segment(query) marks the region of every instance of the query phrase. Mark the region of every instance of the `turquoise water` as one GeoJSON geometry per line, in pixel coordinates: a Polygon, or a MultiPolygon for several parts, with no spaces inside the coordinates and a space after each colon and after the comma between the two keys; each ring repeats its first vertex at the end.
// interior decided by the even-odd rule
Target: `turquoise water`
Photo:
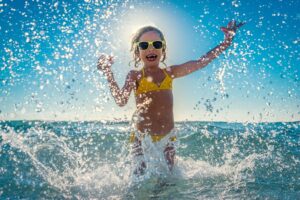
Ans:
{"type": "Polygon", "coordinates": [[[127,122],[114,123],[110,122],[53,122],[31,121],[1,121],[0,126],[0,199],[7,199],[159,199],[300,199],[300,122],[286,123],[269,123],[249,124],[214,122],[186,122],[176,123],[176,129],[178,133],[177,156],[176,165],[173,173],[155,173],[154,168],[152,173],[136,178],[132,173],[129,138],[130,126],[127,122]]]}

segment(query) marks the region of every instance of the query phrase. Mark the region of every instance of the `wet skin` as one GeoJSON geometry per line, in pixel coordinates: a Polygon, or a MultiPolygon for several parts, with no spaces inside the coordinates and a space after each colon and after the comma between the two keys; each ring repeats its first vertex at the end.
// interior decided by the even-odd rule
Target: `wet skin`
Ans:
{"type": "MultiPolygon", "coordinates": [[[[173,95],[172,90],[160,90],[158,91],[153,91],[136,95],[135,97],[137,108],[136,114],[137,114],[139,119],[136,123],[136,127],[140,132],[147,133],[155,135],[165,135],[169,133],[174,127],[173,106],[173,95]]],[[[163,53],[162,49],[155,49],[150,45],[147,50],[139,50],[139,56],[144,64],[144,75],[147,80],[150,80],[158,86],[161,84],[166,77],[165,73],[159,68],[159,62],[163,53]],[[154,54],[158,57],[153,61],[147,60],[146,55],[154,54]]],[[[174,164],[175,155],[175,151],[174,147],[167,144],[164,152],[165,158],[170,170],[171,170],[174,164]]],[[[155,32],[148,32],[141,35],[140,41],[154,41],[161,40],[160,36],[155,32]]],[[[138,87],[139,82],[143,77],[142,71],[138,71],[134,76],[135,80],[135,91],[138,87]]],[[[137,153],[142,154],[141,141],[136,139],[135,144],[137,153]]],[[[143,162],[140,167],[136,173],[140,173],[143,172],[146,166],[143,162]]]]}
{"type": "MultiPolygon", "coordinates": [[[[144,94],[139,94],[135,96],[137,106],[137,110],[136,112],[141,120],[137,121],[137,129],[142,132],[157,135],[164,135],[170,132],[174,128],[173,105],[173,95],[171,90],[162,90],[158,91],[154,91],[144,94]]],[[[161,72],[164,77],[166,75],[162,72],[161,72]]]]}
{"type": "MultiPolygon", "coordinates": [[[[142,132],[157,135],[165,135],[169,133],[174,127],[173,106],[173,97],[172,90],[161,90],[157,91],[153,91],[145,93],[139,94],[135,96],[137,108],[137,112],[141,120],[137,121],[137,129],[142,132]]],[[[156,49],[151,45],[145,50],[139,50],[139,55],[144,65],[144,76],[150,80],[158,86],[162,83],[166,76],[163,72],[159,67],[160,61],[163,54],[163,49],[156,49]],[[157,56],[155,60],[150,61],[145,57],[152,54],[157,56]]],[[[139,41],[161,41],[160,35],[153,31],[144,33],[140,38],[139,41]]],[[[138,88],[138,84],[142,77],[142,72],[138,71],[135,77],[136,89],[138,88]]]]}
{"type": "MultiPolygon", "coordinates": [[[[137,112],[139,116],[143,120],[139,120],[136,124],[138,130],[144,133],[146,132],[150,134],[161,135],[165,135],[171,131],[174,127],[173,108],[173,95],[171,90],[163,90],[159,91],[148,92],[147,94],[142,94],[136,95],[137,112]]],[[[175,154],[175,148],[167,144],[164,152],[165,158],[170,170],[172,170],[174,164],[175,154]]],[[[135,144],[135,150],[138,154],[142,154],[141,143],[137,138],[135,144]]],[[[146,168],[146,164],[143,162],[136,173],[137,174],[143,173],[144,169],[146,168]]],[[[165,76],[163,72],[161,73],[165,76]]]]}
{"type": "MultiPolygon", "coordinates": [[[[137,108],[136,115],[137,113],[139,119],[136,123],[137,129],[141,132],[153,135],[166,135],[174,128],[173,105],[173,97],[172,90],[160,90],[158,91],[153,91],[136,95],[135,97],[137,108]]],[[[231,21],[227,26],[221,28],[225,35],[224,41],[203,56],[196,60],[192,60],[182,64],[168,67],[166,71],[169,75],[173,79],[185,76],[208,65],[212,61],[216,58],[231,45],[234,36],[237,29],[241,27],[244,23],[237,24],[235,21],[231,21]]],[[[113,57],[109,56],[101,55],[98,62],[98,68],[104,73],[107,78],[112,95],[119,106],[123,106],[127,104],[130,94],[132,90],[137,90],[139,82],[143,76],[142,75],[142,71],[133,70],[128,73],[124,87],[120,89],[114,78],[111,68],[113,61],[113,57]]],[[[165,52],[163,49],[155,49],[151,44],[148,49],[144,50],[139,49],[136,55],[142,62],[145,74],[145,77],[150,77],[153,83],[160,85],[166,76],[160,68],[160,61],[165,52]],[[151,60],[147,59],[147,56],[154,54],[156,58],[151,60]]],[[[174,147],[167,145],[164,151],[165,157],[171,171],[174,163],[175,152],[174,147]]],[[[140,42],[155,41],[162,40],[156,31],[150,31],[143,34],[139,39],[140,42]]],[[[140,144],[142,143],[136,138],[134,146],[138,147],[133,151],[138,154],[142,154],[140,144]]],[[[145,168],[145,164],[142,164],[141,168],[145,168]]]]}

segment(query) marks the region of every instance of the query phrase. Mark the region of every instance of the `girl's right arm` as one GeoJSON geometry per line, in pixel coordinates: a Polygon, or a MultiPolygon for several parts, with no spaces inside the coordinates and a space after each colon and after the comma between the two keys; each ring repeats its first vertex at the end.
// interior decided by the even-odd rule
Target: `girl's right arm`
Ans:
{"type": "Polygon", "coordinates": [[[120,89],[114,77],[111,68],[112,63],[113,65],[113,60],[112,56],[101,55],[98,61],[98,63],[97,68],[103,72],[103,73],[106,77],[108,81],[110,90],[113,97],[115,101],[118,106],[123,106],[127,104],[132,89],[134,89],[135,85],[134,71],[130,71],[127,76],[125,82],[125,83],[122,89],[120,89]]]}

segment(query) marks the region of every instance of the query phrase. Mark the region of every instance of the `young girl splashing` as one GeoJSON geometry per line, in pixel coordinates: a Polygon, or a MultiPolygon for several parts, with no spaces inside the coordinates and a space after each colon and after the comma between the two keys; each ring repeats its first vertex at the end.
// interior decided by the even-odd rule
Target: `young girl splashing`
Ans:
{"type": "Polygon", "coordinates": [[[142,174],[149,166],[163,158],[163,163],[171,172],[173,168],[175,159],[175,149],[174,144],[176,137],[174,130],[173,103],[172,83],[174,79],[182,77],[204,67],[216,58],[231,45],[234,36],[237,30],[243,23],[238,24],[234,21],[231,21],[227,26],[220,29],[225,33],[225,37],[224,41],[199,59],[187,62],[179,65],[175,65],[161,69],[160,63],[166,59],[166,50],[167,44],[163,33],[155,27],[147,26],[139,29],[132,39],[132,48],[135,66],[136,68],[141,62],[144,67],[140,70],[133,70],[129,72],[126,78],[125,84],[121,90],[114,78],[111,66],[113,63],[113,56],[101,55],[98,62],[98,69],[102,71],[108,81],[111,93],[114,98],[116,103],[120,106],[124,106],[128,101],[131,91],[134,91],[136,103],[135,122],[135,131],[131,133],[130,140],[132,144],[132,153],[136,161],[135,174],[142,174]],[[144,145],[150,143],[152,145],[144,145]]]}

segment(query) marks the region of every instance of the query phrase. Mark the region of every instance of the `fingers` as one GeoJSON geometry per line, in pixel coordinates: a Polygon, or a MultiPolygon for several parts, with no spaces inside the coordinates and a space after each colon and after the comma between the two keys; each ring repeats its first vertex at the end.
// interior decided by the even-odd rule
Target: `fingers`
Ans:
{"type": "Polygon", "coordinates": [[[226,37],[233,37],[235,34],[237,30],[238,29],[246,23],[244,22],[237,23],[235,20],[233,20],[229,22],[226,27],[221,27],[221,29],[225,34],[226,37]]]}
{"type": "Polygon", "coordinates": [[[229,22],[226,28],[228,29],[232,29],[230,30],[235,29],[239,28],[245,24],[245,22],[241,22],[237,24],[238,23],[234,20],[233,20],[229,22]]]}
{"type": "Polygon", "coordinates": [[[97,68],[100,70],[105,71],[109,68],[111,67],[114,62],[113,59],[115,57],[111,56],[113,55],[101,54],[99,57],[97,65],[97,68]]]}
{"type": "Polygon", "coordinates": [[[237,23],[235,20],[233,20],[229,22],[226,27],[221,27],[220,29],[224,32],[226,41],[228,39],[233,39],[234,35],[235,36],[237,29],[238,29],[246,23],[244,22],[237,23]]]}
{"type": "Polygon", "coordinates": [[[234,26],[235,28],[236,23],[235,20],[233,20],[229,22],[227,26],[227,28],[232,29],[234,26]]]}
{"type": "Polygon", "coordinates": [[[227,28],[223,27],[219,28],[225,33],[228,32],[227,28]]]}
{"type": "Polygon", "coordinates": [[[104,54],[103,54],[99,56],[98,63],[102,63],[106,60],[107,56],[104,54]]]}
{"type": "Polygon", "coordinates": [[[242,22],[240,23],[235,27],[239,28],[245,24],[245,22],[242,22]]]}
{"type": "Polygon", "coordinates": [[[109,61],[112,65],[114,62],[114,56],[113,55],[109,55],[108,58],[109,61]]]}
{"type": "Polygon", "coordinates": [[[104,55],[100,55],[100,56],[98,60],[98,67],[99,65],[102,66],[106,61],[106,56],[104,55]]]}
{"type": "Polygon", "coordinates": [[[224,33],[225,34],[225,38],[233,38],[235,34],[235,31],[232,30],[228,28],[222,27],[221,28],[221,29],[224,33]]]}
{"type": "Polygon", "coordinates": [[[98,63],[101,64],[111,64],[109,65],[113,64],[114,60],[113,62],[114,56],[110,55],[107,55],[103,54],[99,56],[98,63]]]}

